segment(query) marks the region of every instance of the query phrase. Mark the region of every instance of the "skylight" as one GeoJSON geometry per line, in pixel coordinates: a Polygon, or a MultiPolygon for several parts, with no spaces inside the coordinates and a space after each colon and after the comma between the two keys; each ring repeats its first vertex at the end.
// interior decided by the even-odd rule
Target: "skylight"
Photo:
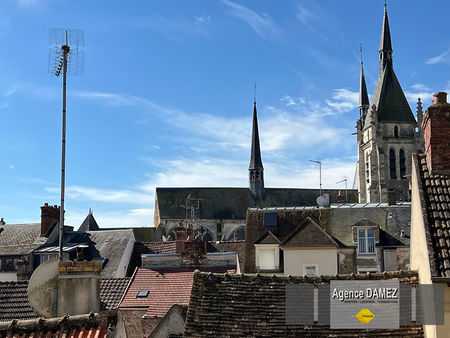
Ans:
{"type": "Polygon", "coordinates": [[[148,296],[149,292],[149,290],[139,290],[136,296],[136,298],[146,298],[148,296]]]}

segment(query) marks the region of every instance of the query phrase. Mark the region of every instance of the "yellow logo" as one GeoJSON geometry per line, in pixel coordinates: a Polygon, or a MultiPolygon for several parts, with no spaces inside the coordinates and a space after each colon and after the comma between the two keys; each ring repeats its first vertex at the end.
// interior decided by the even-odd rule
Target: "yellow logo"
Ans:
{"type": "Polygon", "coordinates": [[[361,322],[361,323],[366,324],[370,322],[374,317],[374,314],[368,309],[363,309],[354,316],[361,322]]]}

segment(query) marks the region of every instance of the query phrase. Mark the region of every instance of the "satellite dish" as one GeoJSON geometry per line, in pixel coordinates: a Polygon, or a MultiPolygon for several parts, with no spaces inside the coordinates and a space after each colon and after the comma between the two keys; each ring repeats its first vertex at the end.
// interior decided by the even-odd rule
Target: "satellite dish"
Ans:
{"type": "Polygon", "coordinates": [[[32,274],[28,284],[28,298],[33,311],[39,316],[47,318],[55,317],[57,312],[57,304],[58,282],[56,277],[58,276],[58,259],[54,258],[39,265],[37,269],[32,274]]]}
{"type": "Polygon", "coordinates": [[[325,195],[320,195],[317,199],[316,201],[319,206],[329,206],[329,195],[327,194],[323,194],[325,195]]]}

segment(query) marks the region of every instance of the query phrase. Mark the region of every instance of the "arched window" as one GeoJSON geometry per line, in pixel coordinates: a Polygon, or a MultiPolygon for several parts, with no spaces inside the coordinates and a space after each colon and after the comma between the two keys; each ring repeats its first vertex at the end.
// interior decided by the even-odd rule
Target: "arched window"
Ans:
{"type": "Polygon", "coordinates": [[[403,149],[401,149],[399,153],[400,167],[400,177],[401,179],[405,179],[406,177],[406,167],[405,158],[405,154],[403,149]]]}
{"type": "Polygon", "coordinates": [[[212,241],[212,237],[210,233],[208,231],[203,237],[203,241],[208,242],[212,241]]]}
{"type": "Polygon", "coordinates": [[[394,126],[394,137],[397,138],[399,137],[399,130],[398,126],[394,126]]]}
{"type": "Polygon", "coordinates": [[[390,149],[389,153],[390,171],[390,178],[392,179],[396,179],[396,160],[395,151],[392,149],[390,149]]]}
{"type": "Polygon", "coordinates": [[[229,240],[233,241],[238,240],[245,240],[245,227],[241,227],[232,232],[229,238],[229,240]]]}

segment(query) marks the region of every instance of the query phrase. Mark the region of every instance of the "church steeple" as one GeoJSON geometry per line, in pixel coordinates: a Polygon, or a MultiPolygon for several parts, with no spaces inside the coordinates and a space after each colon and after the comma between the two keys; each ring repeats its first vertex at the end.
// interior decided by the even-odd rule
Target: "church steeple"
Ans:
{"type": "Polygon", "coordinates": [[[393,54],[391,39],[389,23],[387,11],[387,6],[385,2],[384,10],[384,14],[382,30],[381,35],[379,51],[380,55],[380,72],[383,70],[387,63],[392,63],[392,52],[393,54]]]}
{"type": "Polygon", "coordinates": [[[370,106],[368,94],[366,84],[363,65],[362,56],[362,43],[360,48],[361,56],[361,66],[360,83],[359,100],[360,116],[362,125],[363,125],[365,117],[366,117],[368,110],[370,106]]]}
{"type": "Polygon", "coordinates": [[[264,190],[264,178],[263,174],[264,170],[261,157],[260,145],[259,136],[257,116],[256,98],[254,102],[253,113],[252,138],[251,141],[251,154],[249,168],[249,187],[253,194],[255,198],[260,199],[262,198],[264,190]]]}

